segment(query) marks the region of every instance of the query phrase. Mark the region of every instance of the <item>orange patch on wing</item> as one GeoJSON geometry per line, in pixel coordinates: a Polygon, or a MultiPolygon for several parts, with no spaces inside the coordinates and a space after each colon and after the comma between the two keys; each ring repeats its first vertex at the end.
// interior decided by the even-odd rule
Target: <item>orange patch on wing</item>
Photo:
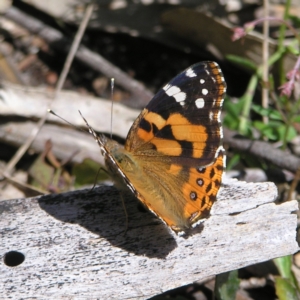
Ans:
{"type": "MultiPolygon", "coordinates": [[[[218,112],[217,112],[213,113],[212,121],[213,120],[218,122],[219,120],[218,112]]],[[[219,98],[219,100],[220,100],[220,99],[219,98]]]]}
{"type": "Polygon", "coordinates": [[[199,125],[192,125],[189,120],[180,114],[173,114],[167,119],[167,124],[171,125],[172,133],[175,139],[179,141],[185,141],[193,143],[193,158],[201,158],[203,155],[203,151],[206,145],[205,143],[208,139],[208,135],[205,126],[199,125]],[[181,126],[175,126],[179,124],[181,126]]]}
{"type": "Polygon", "coordinates": [[[206,167],[204,173],[200,173],[194,168],[190,168],[190,173],[189,180],[183,185],[182,189],[186,203],[184,210],[184,216],[188,219],[193,223],[200,219],[202,212],[210,210],[216,198],[220,185],[223,172],[223,158],[224,160],[223,152],[220,152],[218,157],[212,165],[206,167]],[[191,198],[191,193],[196,193],[197,197],[194,201],[191,198]],[[197,182],[202,179],[202,183],[201,187],[197,182]],[[210,175],[213,174],[213,177],[210,175]]]}
{"type": "Polygon", "coordinates": [[[154,124],[158,129],[158,130],[162,129],[165,125],[166,124],[166,120],[158,114],[157,114],[153,112],[150,112],[146,111],[143,118],[150,124],[151,128],[151,129],[149,132],[141,128],[138,129],[137,133],[138,137],[144,141],[149,141],[153,139],[154,138],[152,125],[154,124]]]}
{"type": "MultiPolygon", "coordinates": [[[[221,74],[220,76],[220,72],[219,70],[215,65],[214,63],[210,63],[210,66],[212,71],[214,75],[214,77],[219,85],[219,93],[220,97],[225,91],[224,82],[224,78],[222,78],[221,74]]],[[[222,99],[218,99],[219,101],[222,99]]]]}
{"type": "Polygon", "coordinates": [[[191,124],[188,119],[183,116],[182,114],[178,113],[174,113],[170,115],[166,122],[166,124],[171,125],[189,125],[191,124]]]}
{"type": "Polygon", "coordinates": [[[144,119],[148,121],[150,124],[154,124],[158,129],[158,130],[162,129],[165,125],[166,124],[166,120],[160,115],[156,113],[152,112],[147,112],[149,113],[145,114],[144,119]]]}
{"type": "Polygon", "coordinates": [[[201,143],[193,143],[193,158],[199,158],[203,157],[203,151],[205,147],[205,144],[201,143]]]}
{"type": "Polygon", "coordinates": [[[195,125],[191,124],[189,120],[180,114],[176,113],[177,114],[172,114],[167,120],[166,124],[171,125],[172,132],[176,140],[183,140],[191,142],[197,141],[204,142],[206,141],[208,137],[205,126],[199,125],[195,125]]]}
{"type": "Polygon", "coordinates": [[[168,155],[173,156],[180,156],[182,152],[181,146],[180,145],[177,141],[165,139],[160,139],[156,138],[151,141],[152,144],[155,145],[156,148],[158,152],[168,155]]]}
{"type": "Polygon", "coordinates": [[[189,182],[185,183],[182,188],[183,193],[186,200],[186,204],[184,207],[184,215],[186,219],[190,219],[192,215],[193,216],[199,217],[201,216],[201,212],[207,209],[210,209],[213,203],[210,203],[209,198],[210,197],[205,196],[205,189],[207,185],[205,185],[202,187],[192,188],[195,184],[194,182],[197,178],[193,176],[193,178],[190,178],[189,182]],[[191,193],[193,192],[197,194],[197,199],[192,201],[191,197],[191,193]],[[203,204],[202,201],[203,197],[205,197],[205,201],[203,204]]]}
{"type": "Polygon", "coordinates": [[[172,132],[175,138],[175,139],[189,141],[189,142],[200,141],[204,143],[207,140],[208,136],[206,132],[206,128],[204,126],[200,125],[188,125],[183,127],[179,126],[172,126],[172,132]]]}
{"type": "Polygon", "coordinates": [[[170,173],[174,175],[178,175],[182,169],[183,167],[179,165],[171,164],[170,166],[170,170],[169,168],[168,173],[170,173]]]}
{"type": "Polygon", "coordinates": [[[151,141],[149,140],[153,139],[154,136],[152,131],[149,132],[141,128],[139,128],[137,132],[138,137],[144,141],[151,141]]]}

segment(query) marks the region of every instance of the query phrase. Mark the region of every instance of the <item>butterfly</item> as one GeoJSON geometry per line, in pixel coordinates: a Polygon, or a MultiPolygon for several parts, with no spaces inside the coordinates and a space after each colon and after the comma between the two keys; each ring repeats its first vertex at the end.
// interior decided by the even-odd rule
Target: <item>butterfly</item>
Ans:
{"type": "Polygon", "coordinates": [[[193,65],[176,76],[158,92],[141,112],[129,131],[124,146],[108,138],[103,134],[97,134],[84,118],[83,118],[91,133],[100,147],[108,171],[114,180],[117,187],[127,186],[140,201],[170,227],[174,232],[179,232],[196,225],[198,221],[208,216],[211,208],[216,199],[218,191],[221,185],[222,175],[225,168],[225,154],[222,145],[222,129],[220,119],[221,110],[226,90],[226,84],[222,72],[217,63],[209,61],[205,61],[193,65]]]}

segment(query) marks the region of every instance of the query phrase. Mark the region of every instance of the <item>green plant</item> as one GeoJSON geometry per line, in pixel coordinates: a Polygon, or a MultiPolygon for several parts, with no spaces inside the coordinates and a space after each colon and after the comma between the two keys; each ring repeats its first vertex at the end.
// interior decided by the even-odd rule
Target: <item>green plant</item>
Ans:
{"type": "MultiPolygon", "coordinates": [[[[293,99],[291,96],[295,83],[300,77],[299,69],[300,65],[299,47],[300,43],[300,38],[295,28],[286,21],[289,17],[287,12],[291,1],[287,1],[286,7],[286,11],[284,19],[272,18],[267,19],[281,22],[280,34],[277,51],[271,55],[268,61],[268,67],[275,67],[276,63],[279,67],[279,79],[280,85],[276,90],[273,78],[270,74],[268,82],[263,85],[268,85],[269,93],[269,97],[272,101],[272,106],[268,108],[264,108],[261,106],[253,103],[254,92],[258,88],[258,84],[262,82],[262,75],[263,65],[257,66],[250,60],[236,56],[231,55],[227,56],[228,60],[243,67],[253,72],[245,93],[235,104],[226,100],[225,107],[227,114],[224,120],[224,125],[232,129],[238,130],[242,134],[251,137],[254,130],[260,133],[261,138],[282,142],[283,148],[285,148],[288,142],[296,136],[297,132],[293,125],[300,121],[299,114],[300,99],[293,99]],[[288,52],[298,56],[297,62],[292,70],[285,76],[283,70],[283,58],[288,52]],[[284,43],[285,30],[287,26],[295,34],[295,38],[287,47],[284,43]],[[262,117],[267,116],[270,122],[264,122],[260,120],[251,120],[251,112],[258,114],[262,117]],[[276,93],[279,88],[281,90],[281,94],[276,93]],[[288,81],[284,80],[287,76],[288,81]]],[[[234,29],[233,41],[244,36],[253,29],[259,23],[263,22],[266,19],[260,19],[248,23],[242,28],[238,28],[234,29]]],[[[292,17],[295,23],[299,19],[292,17]]]]}
{"type": "MultiPolygon", "coordinates": [[[[296,81],[300,81],[300,54],[299,50],[300,44],[300,37],[297,31],[289,22],[290,21],[299,26],[300,22],[300,18],[288,15],[291,1],[288,0],[285,5],[284,19],[272,18],[266,18],[271,20],[275,20],[281,23],[279,40],[277,50],[268,58],[268,68],[278,68],[278,77],[275,81],[272,75],[268,75],[268,82],[263,82],[263,70],[266,66],[256,66],[251,60],[236,56],[230,55],[226,56],[228,60],[245,68],[252,72],[252,75],[244,95],[234,102],[226,100],[224,106],[227,113],[224,120],[224,125],[229,128],[237,131],[245,136],[252,137],[258,132],[261,138],[276,142],[280,141],[284,150],[289,141],[295,137],[297,133],[294,124],[300,122],[300,99],[292,95],[296,81]],[[267,86],[269,91],[269,97],[272,101],[270,107],[264,107],[253,102],[254,94],[259,86],[259,82],[263,87],[267,86]],[[297,57],[295,65],[291,71],[285,74],[283,66],[284,57],[287,53],[291,53],[297,57]],[[286,26],[294,33],[295,39],[286,46],[284,42],[286,26]],[[252,115],[260,116],[260,119],[251,119],[252,115]],[[276,87],[274,82],[279,82],[276,87]]],[[[274,259],[280,275],[275,277],[275,286],[277,297],[281,300],[287,300],[300,299],[300,290],[296,279],[292,269],[292,255],[274,259]]],[[[215,291],[218,299],[228,299],[229,294],[232,300],[237,290],[237,275],[236,271],[232,271],[219,278],[217,277],[215,291]]],[[[238,28],[234,29],[233,41],[241,38],[254,29],[257,24],[262,22],[267,19],[262,19],[247,23],[243,28],[238,28]]],[[[240,154],[236,154],[228,165],[233,166],[240,157],[240,154]]]]}

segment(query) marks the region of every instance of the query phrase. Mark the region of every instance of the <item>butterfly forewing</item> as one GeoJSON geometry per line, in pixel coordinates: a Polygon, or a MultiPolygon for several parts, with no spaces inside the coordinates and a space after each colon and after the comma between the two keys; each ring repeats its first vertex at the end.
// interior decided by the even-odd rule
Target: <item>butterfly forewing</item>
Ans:
{"type": "Polygon", "coordinates": [[[141,153],[152,156],[159,155],[163,155],[169,157],[173,163],[192,166],[196,163],[204,166],[210,164],[217,156],[217,150],[221,144],[222,134],[222,129],[220,123],[220,111],[224,98],[226,86],[222,73],[218,65],[213,62],[201,62],[190,67],[175,77],[158,92],[143,111],[140,116],[133,125],[130,131],[124,148],[138,156],[141,153]]]}

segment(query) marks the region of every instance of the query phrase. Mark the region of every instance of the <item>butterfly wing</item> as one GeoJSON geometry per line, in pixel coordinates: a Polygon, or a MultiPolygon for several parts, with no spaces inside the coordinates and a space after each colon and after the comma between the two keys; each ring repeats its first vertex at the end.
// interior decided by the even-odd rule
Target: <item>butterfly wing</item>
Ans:
{"type": "Polygon", "coordinates": [[[142,160],[136,160],[139,165],[139,171],[134,174],[130,173],[126,174],[135,189],[135,194],[139,200],[158,216],[171,228],[175,231],[181,231],[189,227],[200,219],[207,217],[209,213],[210,209],[216,198],[217,193],[221,185],[221,181],[224,168],[224,153],[222,149],[218,152],[218,156],[212,164],[206,167],[192,167],[170,164],[167,160],[155,159],[144,156],[142,160]]]}
{"type": "Polygon", "coordinates": [[[125,150],[132,155],[133,159],[140,169],[139,174],[129,175],[129,179],[137,191],[136,195],[143,203],[167,223],[175,231],[188,227],[199,219],[207,215],[212,204],[215,200],[219,188],[224,167],[224,155],[222,145],[222,130],[220,122],[220,115],[226,89],[226,84],[219,66],[213,62],[201,62],[190,67],[175,77],[157,93],[133,124],[129,132],[125,145],[125,150]],[[143,183],[139,178],[143,178],[143,183]]]}
{"type": "Polygon", "coordinates": [[[222,132],[220,121],[220,115],[226,89],[226,86],[223,75],[218,65],[213,62],[202,62],[192,66],[181,73],[174,78],[158,92],[141,113],[134,123],[129,132],[125,145],[125,149],[137,155],[145,152],[149,155],[155,156],[160,155],[168,156],[175,163],[193,166],[197,164],[202,166],[210,164],[217,156],[217,150],[221,144],[222,132]]]}

